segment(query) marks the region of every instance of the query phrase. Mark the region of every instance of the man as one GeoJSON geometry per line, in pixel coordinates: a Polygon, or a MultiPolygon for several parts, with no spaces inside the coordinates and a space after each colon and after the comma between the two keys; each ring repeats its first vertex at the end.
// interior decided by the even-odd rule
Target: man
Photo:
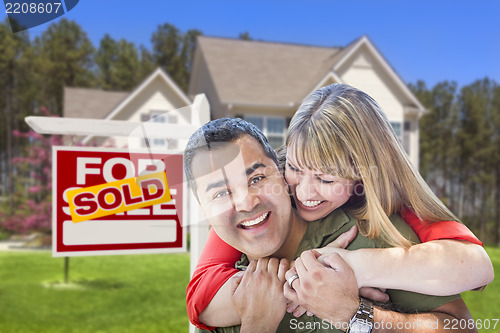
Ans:
{"type": "MultiPolygon", "coordinates": [[[[355,221],[339,208],[322,221],[308,223],[300,219],[292,209],[285,182],[278,168],[276,155],[261,132],[254,126],[240,119],[226,118],[211,121],[192,135],[186,148],[184,166],[187,178],[209,222],[220,237],[227,243],[245,254],[236,267],[247,269],[231,296],[234,308],[227,311],[223,316],[238,316],[241,321],[241,327],[217,329],[224,332],[286,332],[290,331],[339,332],[338,328],[345,330],[350,326],[352,332],[381,332],[387,329],[412,332],[445,332],[445,323],[455,320],[467,321],[471,318],[467,308],[458,295],[447,297],[434,297],[400,291],[389,291],[393,306],[404,312],[427,312],[416,314],[406,314],[384,309],[359,299],[355,276],[349,266],[344,263],[340,257],[331,257],[327,267],[319,264],[315,253],[307,250],[324,246],[355,225],[355,221]],[[297,270],[304,279],[289,278],[285,291],[290,298],[305,299],[315,316],[295,318],[286,312],[287,302],[282,291],[289,260],[299,257],[297,270]],[[326,280],[338,282],[335,287],[325,290],[326,280]],[[302,292],[294,293],[292,287],[302,292]]],[[[377,240],[370,240],[358,235],[349,248],[375,247],[377,240]]],[[[412,236],[408,226],[396,217],[392,217],[393,223],[407,235],[412,236]]]]}

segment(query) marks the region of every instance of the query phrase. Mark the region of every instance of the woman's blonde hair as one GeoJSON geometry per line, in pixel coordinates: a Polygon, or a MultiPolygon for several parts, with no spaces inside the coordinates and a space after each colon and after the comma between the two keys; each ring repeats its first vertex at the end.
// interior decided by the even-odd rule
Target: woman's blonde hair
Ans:
{"type": "Polygon", "coordinates": [[[345,208],[357,219],[360,232],[370,238],[378,238],[393,246],[409,247],[411,243],[398,232],[388,217],[401,211],[405,206],[415,212],[417,216],[429,222],[457,219],[434,194],[415,168],[411,164],[386,116],[377,103],[365,93],[353,87],[343,84],[333,84],[316,91],[306,98],[291,120],[287,135],[286,145],[296,158],[299,167],[313,169],[347,179],[361,182],[365,190],[360,199],[351,204],[346,204],[345,208]]]}

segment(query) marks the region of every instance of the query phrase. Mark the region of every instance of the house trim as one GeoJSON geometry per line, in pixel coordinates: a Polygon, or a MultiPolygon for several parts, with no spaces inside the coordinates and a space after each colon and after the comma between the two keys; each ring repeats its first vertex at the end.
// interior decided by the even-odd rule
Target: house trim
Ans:
{"type": "Polygon", "coordinates": [[[227,102],[222,104],[227,105],[228,109],[229,110],[233,110],[239,107],[244,108],[260,109],[267,110],[271,109],[276,110],[289,110],[298,107],[299,103],[295,102],[290,102],[287,104],[260,104],[254,103],[234,102],[227,102]]]}
{"type": "Polygon", "coordinates": [[[104,118],[107,120],[113,119],[129,102],[135,99],[137,95],[145,89],[157,76],[161,77],[172,90],[180,97],[182,101],[186,103],[186,106],[191,104],[190,100],[178,87],[168,75],[160,68],[158,68],[145,80],[133,91],[119,104],[104,118]]]}
{"type": "Polygon", "coordinates": [[[403,81],[372,43],[367,36],[362,36],[356,43],[337,63],[333,68],[333,71],[337,71],[348,59],[352,57],[354,53],[360,49],[364,44],[383,68],[396,85],[403,93],[417,108],[419,115],[423,115],[426,111],[426,110],[423,106],[409,89],[403,81]]]}
{"type": "Polygon", "coordinates": [[[326,81],[327,82],[330,79],[337,83],[344,83],[344,81],[332,70],[329,71],[329,72],[325,74],[325,75],[318,83],[304,98],[310,95],[310,94],[324,86],[326,81]]]}

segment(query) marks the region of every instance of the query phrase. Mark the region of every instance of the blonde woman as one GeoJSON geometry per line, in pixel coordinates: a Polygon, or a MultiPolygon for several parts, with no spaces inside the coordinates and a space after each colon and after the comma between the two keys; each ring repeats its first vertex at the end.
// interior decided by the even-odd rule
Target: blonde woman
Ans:
{"type": "MultiPolygon", "coordinates": [[[[376,238],[395,247],[383,249],[362,249],[350,251],[339,248],[339,243],[319,250],[325,257],[335,251],[353,268],[359,287],[369,287],[399,289],[440,296],[449,295],[480,287],[493,281],[493,270],[490,261],[479,240],[440,202],[408,160],[385,115],[375,101],[363,92],[347,85],[335,84],[318,90],[306,98],[291,121],[287,139],[287,157],[285,174],[299,216],[308,221],[324,218],[340,206],[357,219],[359,231],[368,238],[376,238]],[[393,226],[388,217],[398,213],[415,231],[423,243],[414,246],[393,226]]],[[[241,254],[226,244],[212,232],[187,291],[187,310],[191,321],[201,328],[235,325],[234,319],[224,317],[224,308],[231,306],[228,279],[238,271],[233,268],[241,254]]],[[[291,303],[288,311],[300,316],[304,310],[291,303]]],[[[379,293],[376,298],[383,300],[388,296],[379,293]]],[[[286,278],[297,272],[289,271],[286,278]]]]}

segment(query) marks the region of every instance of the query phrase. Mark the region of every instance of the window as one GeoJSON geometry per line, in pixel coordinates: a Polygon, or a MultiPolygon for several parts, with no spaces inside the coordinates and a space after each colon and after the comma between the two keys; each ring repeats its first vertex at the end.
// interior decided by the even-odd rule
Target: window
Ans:
{"type": "Polygon", "coordinates": [[[403,147],[407,154],[411,153],[410,152],[410,139],[411,125],[412,125],[410,121],[404,121],[403,123],[401,122],[390,122],[391,125],[394,130],[396,135],[399,140],[403,145],[403,147]]]}
{"type": "MultiPolygon", "coordinates": [[[[150,121],[154,123],[166,123],[166,113],[162,111],[156,111],[152,110],[150,113],[150,121]]],[[[165,147],[167,141],[163,138],[154,137],[152,141],[152,146],[155,147],[165,147]]]]}
{"type": "Polygon", "coordinates": [[[256,115],[245,115],[244,119],[258,127],[266,136],[271,146],[275,149],[281,146],[285,143],[286,126],[285,117],[254,116],[256,115]]]}
{"type": "Polygon", "coordinates": [[[405,150],[407,154],[410,154],[410,139],[411,125],[412,125],[410,121],[406,121],[404,122],[403,133],[403,145],[405,150]]]}
{"type": "Polygon", "coordinates": [[[391,125],[394,130],[397,137],[401,142],[402,140],[402,135],[401,130],[402,130],[401,126],[401,122],[390,122],[391,125]]]}
{"type": "MultiPolygon", "coordinates": [[[[178,124],[178,116],[167,111],[159,110],[151,110],[149,115],[142,115],[141,120],[145,121],[146,120],[155,123],[161,123],[178,124]]],[[[163,138],[154,137],[150,142],[151,146],[155,148],[177,149],[178,144],[177,139],[163,138]]]]}

